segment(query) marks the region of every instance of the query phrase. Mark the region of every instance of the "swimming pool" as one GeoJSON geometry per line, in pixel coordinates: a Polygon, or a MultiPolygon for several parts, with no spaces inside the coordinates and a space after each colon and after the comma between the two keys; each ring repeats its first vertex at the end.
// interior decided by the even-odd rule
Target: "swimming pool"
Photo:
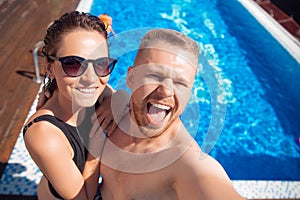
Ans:
{"type": "MultiPolygon", "coordinates": [[[[300,107],[300,95],[297,89],[300,85],[300,69],[299,64],[253,17],[239,2],[232,0],[197,0],[182,1],[178,0],[167,0],[162,3],[151,1],[133,4],[129,0],[117,1],[95,0],[91,8],[91,13],[98,15],[105,12],[112,16],[114,31],[120,33],[138,28],[150,27],[159,27],[170,28],[181,31],[196,40],[202,49],[201,54],[206,54],[202,70],[199,71],[193,90],[194,97],[189,104],[198,106],[200,115],[195,118],[190,116],[192,108],[182,116],[184,122],[204,151],[208,152],[220,162],[233,180],[300,180],[300,147],[298,141],[300,134],[300,115],[298,111],[300,107]],[[214,124],[214,111],[215,107],[221,108],[214,124]]],[[[122,88],[119,83],[124,76],[127,66],[131,65],[135,54],[134,50],[121,55],[117,66],[109,83],[116,88],[122,88]]]]}

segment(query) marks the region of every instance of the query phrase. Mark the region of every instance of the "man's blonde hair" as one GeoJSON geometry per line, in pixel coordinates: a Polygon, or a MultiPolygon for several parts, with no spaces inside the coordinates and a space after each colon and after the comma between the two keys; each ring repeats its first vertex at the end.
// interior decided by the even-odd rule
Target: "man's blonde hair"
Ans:
{"type": "Polygon", "coordinates": [[[144,49],[153,48],[154,45],[162,42],[166,44],[166,50],[170,49],[170,47],[173,48],[178,48],[186,52],[190,55],[198,62],[199,50],[197,43],[194,40],[182,33],[171,29],[155,29],[146,33],[144,37],[142,39],[141,43],[139,47],[139,51],[141,51],[144,49]]]}

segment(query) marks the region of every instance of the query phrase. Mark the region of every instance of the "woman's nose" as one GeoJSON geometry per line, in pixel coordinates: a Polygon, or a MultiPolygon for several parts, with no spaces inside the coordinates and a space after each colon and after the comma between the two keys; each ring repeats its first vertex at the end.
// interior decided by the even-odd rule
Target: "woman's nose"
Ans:
{"type": "Polygon", "coordinates": [[[86,70],[83,75],[82,74],[81,80],[86,82],[89,83],[97,81],[98,77],[94,70],[93,65],[92,63],[88,63],[87,69],[86,70]]]}

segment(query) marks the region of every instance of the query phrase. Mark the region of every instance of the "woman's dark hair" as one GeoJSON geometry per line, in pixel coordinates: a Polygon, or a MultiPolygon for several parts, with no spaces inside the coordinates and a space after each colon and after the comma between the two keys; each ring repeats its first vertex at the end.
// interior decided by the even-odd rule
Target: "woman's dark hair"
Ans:
{"type": "Polygon", "coordinates": [[[44,41],[45,46],[43,48],[43,54],[47,57],[47,61],[49,62],[53,61],[47,56],[52,55],[50,56],[55,56],[59,47],[61,40],[65,33],[67,33],[71,32],[76,29],[92,30],[98,31],[105,38],[107,38],[107,34],[104,23],[96,16],[86,13],[77,11],[74,11],[66,13],[63,16],[56,20],[48,27],[44,41]]]}
{"type": "MultiPolygon", "coordinates": [[[[77,11],[71,11],[73,12],[66,13],[61,17],[53,22],[48,28],[44,40],[44,46],[42,50],[43,55],[44,55],[49,63],[54,61],[48,57],[51,56],[56,56],[57,51],[59,47],[63,36],[67,33],[69,33],[77,29],[81,29],[91,31],[96,31],[100,33],[106,40],[107,36],[106,28],[104,24],[99,18],[88,13],[81,12],[77,11]]],[[[44,81],[44,91],[48,91],[52,94],[57,87],[56,81],[55,79],[51,80],[46,73],[44,81]]]]}

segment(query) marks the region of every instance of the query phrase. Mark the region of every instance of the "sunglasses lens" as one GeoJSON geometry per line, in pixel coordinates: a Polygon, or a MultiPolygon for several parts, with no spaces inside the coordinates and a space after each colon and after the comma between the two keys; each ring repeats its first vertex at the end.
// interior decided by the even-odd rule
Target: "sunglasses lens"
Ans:
{"type": "Polygon", "coordinates": [[[64,57],[61,62],[62,62],[62,66],[64,71],[68,76],[75,77],[82,75],[82,72],[83,74],[85,68],[84,67],[82,64],[82,63],[84,59],[82,59],[75,57],[64,57]]]}
{"type": "Polygon", "coordinates": [[[109,58],[101,58],[94,61],[94,63],[95,73],[96,71],[97,75],[101,77],[109,75],[112,71],[116,62],[116,60],[109,58]]]}

